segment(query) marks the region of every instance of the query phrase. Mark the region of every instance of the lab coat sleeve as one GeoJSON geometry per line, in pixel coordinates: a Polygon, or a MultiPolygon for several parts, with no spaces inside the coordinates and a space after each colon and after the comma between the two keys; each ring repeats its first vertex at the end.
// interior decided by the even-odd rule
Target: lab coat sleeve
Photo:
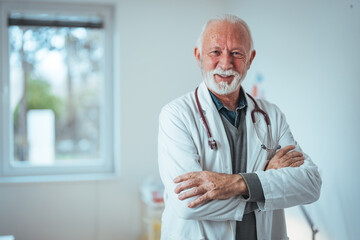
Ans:
{"type": "Polygon", "coordinates": [[[316,165],[312,161],[308,155],[304,153],[298,143],[295,140],[286,121],[285,117],[281,111],[276,107],[278,119],[277,120],[279,143],[282,147],[289,145],[295,145],[295,150],[303,153],[305,159],[304,164],[299,167],[287,167],[276,170],[272,169],[267,171],[258,171],[257,173],[263,188],[265,198],[265,202],[258,202],[259,209],[265,211],[270,210],[281,209],[299,205],[311,203],[315,201],[319,198],[322,181],[316,165]]]}
{"type": "Polygon", "coordinates": [[[190,133],[188,119],[181,114],[185,111],[178,109],[174,109],[167,106],[162,109],[160,114],[159,121],[158,150],[158,156],[160,175],[165,188],[165,201],[166,207],[170,207],[177,216],[184,219],[221,221],[232,220],[237,220],[241,222],[246,202],[241,196],[234,197],[226,200],[214,200],[194,208],[188,208],[187,203],[196,197],[183,200],[178,200],[178,195],[174,192],[176,185],[173,181],[174,178],[185,173],[203,170],[199,162],[200,157],[192,137],[190,133]]]}

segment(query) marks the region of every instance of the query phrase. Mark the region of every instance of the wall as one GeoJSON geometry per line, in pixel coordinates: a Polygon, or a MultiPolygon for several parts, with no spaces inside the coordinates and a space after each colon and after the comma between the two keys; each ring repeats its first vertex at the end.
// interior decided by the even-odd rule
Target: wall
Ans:
{"type": "Polygon", "coordinates": [[[121,143],[120,176],[117,180],[86,182],[28,183],[0,184],[0,235],[14,234],[17,240],[69,240],[73,239],[100,240],[128,240],[137,239],[141,231],[141,214],[139,188],[148,175],[158,175],[157,158],[157,143],[158,115],[162,106],[171,100],[194,88],[201,79],[193,54],[193,49],[202,26],[206,20],[224,9],[223,3],[214,0],[182,1],[174,1],[118,0],[116,6],[118,13],[118,38],[116,54],[118,61],[116,65],[119,77],[116,81],[120,81],[121,104],[117,107],[121,108],[121,143]]]}
{"type": "MultiPolygon", "coordinates": [[[[49,240],[78,239],[101,240],[136,239],[140,232],[141,220],[140,216],[139,189],[147,175],[157,175],[157,120],[160,109],[167,102],[196,87],[201,77],[193,55],[193,47],[203,24],[208,18],[226,10],[242,17],[248,22],[253,32],[257,56],[246,80],[249,87],[258,72],[264,76],[263,88],[267,99],[277,104],[285,113],[295,136],[305,150],[319,166],[324,182],[320,200],[308,207],[320,229],[319,239],[354,239],[359,233],[356,216],[360,213],[356,200],[360,197],[358,191],[352,190],[359,185],[359,178],[356,172],[360,164],[356,151],[360,132],[360,111],[356,104],[359,103],[360,75],[360,26],[359,1],[351,0],[286,1],[282,0],[267,1],[263,0],[241,1],[230,0],[223,2],[214,0],[174,1],[119,0],[117,5],[118,17],[118,48],[116,52],[119,61],[117,65],[121,90],[121,146],[121,173],[119,179],[108,181],[7,184],[0,184],[0,234],[14,234],[17,240],[49,240]]],[[[301,230],[307,228],[301,220],[295,227],[301,230]]],[[[297,211],[289,210],[289,216],[298,215],[297,211]]],[[[298,232],[290,239],[299,239],[298,232]]]]}
{"type": "MultiPolygon", "coordinates": [[[[360,178],[358,174],[360,163],[357,152],[360,132],[360,109],[358,105],[360,101],[360,67],[360,1],[354,0],[342,1],[338,0],[296,1],[275,0],[271,1],[261,0],[241,1],[229,0],[228,11],[245,19],[252,30],[257,55],[251,70],[246,80],[249,87],[254,83],[255,76],[260,73],[263,77],[262,87],[265,91],[265,97],[279,106],[285,114],[295,137],[303,148],[319,166],[323,181],[321,200],[307,207],[320,230],[317,239],[349,239],[356,240],[360,232],[358,225],[359,206],[356,202],[360,196],[358,189],[360,178]]],[[[297,209],[287,210],[290,221],[296,216],[298,220],[290,222],[289,231],[290,239],[312,239],[305,221],[297,209]]]]}

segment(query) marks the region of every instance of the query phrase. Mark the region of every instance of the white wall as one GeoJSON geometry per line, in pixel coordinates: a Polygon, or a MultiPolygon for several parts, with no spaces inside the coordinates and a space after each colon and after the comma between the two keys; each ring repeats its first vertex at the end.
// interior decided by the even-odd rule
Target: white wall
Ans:
{"type": "MultiPolygon", "coordinates": [[[[303,148],[319,166],[323,181],[322,192],[320,200],[308,207],[320,231],[316,239],[327,239],[336,240],[341,239],[356,240],[360,234],[358,217],[360,213],[360,208],[357,202],[360,196],[359,190],[360,178],[358,173],[360,166],[360,158],[358,153],[360,129],[360,106],[360,2],[355,0],[344,1],[340,0],[297,1],[277,0],[270,1],[264,0],[245,0],[241,1],[229,0],[228,5],[228,11],[245,19],[248,23],[253,33],[254,42],[257,53],[251,73],[245,81],[253,82],[253,75],[260,72],[264,77],[264,86],[266,98],[279,106],[285,114],[295,137],[303,148]]],[[[299,222],[294,226],[290,226],[289,233],[291,239],[312,239],[306,227],[303,219],[300,215],[299,222]],[[306,238],[302,237],[301,232],[305,232],[306,238]]],[[[291,219],[295,215],[299,215],[298,211],[291,209],[288,214],[291,219]]]]}
{"type": "Polygon", "coordinates": [[[121,175],[117,180],[101,182],[85,182],[6,184],[0,184],[0,234],[14,234],[17,240],[44,240],[99,239],[103,240],[122,239],[127,240],[136,239],[140,231],[140,215],[139,188],[147,175],[157,175],[157,120],[160,109],[167,102],[195,88],[201,77],[193,56],[193,48],[202,25],[210,17],[227,10],[247,20],[253,32],[257,55],[247,81],[251,82],[254,74],[260,71],[264,76],[267,99],[277,104],[285,113],[295,136],[306,151],[319,166],[324,180],[321,199],[309,207],[320,229],[319,239],[354,239],[359,233],[356,216],[360,213],[356,201],[360,196],[358,192],[359,178],[356,173],[360,166],[357,151],[359,142],[356,138],[360,133],[359,93],[360,27],[359,1],[351,0],[286,1],[230,0],[223,2],[214,0],[174,1],[118,0],[118,9],[119,52],[115,52],[121,61],[117,65],[121,90],[121,147],[121,175]]]}
{"type": "Polygon", "coordinates": [[[138,238],[141,224],[139,187],[148,175],[158,175],[157,158],[157,141],[158,115],[162,106],[171,100],[194,88],[201,79],[193,54],[195,43],[202,26],[206,19],[224,10],[223,3],[215,0],[173,1],[119,0],[117,8],[118,12],[118,37],[119,52],[114,53],[121,59],[116,66],[119,74],[121,101],[121,143],[119,147],[121,152],[121,175],[117,180],[101,182],[31,183],[0,184],[0,235],[14,234],[17,240],[86,240],[130,240],[138,238]]]}

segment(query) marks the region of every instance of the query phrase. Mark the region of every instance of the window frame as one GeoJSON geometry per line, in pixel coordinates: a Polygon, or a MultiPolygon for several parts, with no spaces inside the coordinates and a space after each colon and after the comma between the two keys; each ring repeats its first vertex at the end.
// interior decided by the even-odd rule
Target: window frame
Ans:
{"type": "Polygon", "coordinates": [[[0,59],[0,171],[0,182],[68,181],[77,180],[97,180],[113,178],[118,176],[119,170],[119,151],[120,127],[119,106],[119,87],[115,75],[114,68],[115,56],[113,54],[117,49],[114,43],[116,34],[115,18],[116,16],[114,4],[65,3],[14,2],[5,1],[0,3],[0,52],[2,52],[0,59]],[[13,160],[13,117],[11,113],[10,104],[9,47],[8,14],[14,11],[20,11],[26,13],[36,14],[45,12],[51,14],[73,14],[77,16],[93,14],[102,16],[104,23],[104,33],[103,80],[104,78],[100,102],[101,109],[100,126],[100,139],[101,159],[98,163],[64,164],[57,164],[49,166],[18,166],[13,160]]]}

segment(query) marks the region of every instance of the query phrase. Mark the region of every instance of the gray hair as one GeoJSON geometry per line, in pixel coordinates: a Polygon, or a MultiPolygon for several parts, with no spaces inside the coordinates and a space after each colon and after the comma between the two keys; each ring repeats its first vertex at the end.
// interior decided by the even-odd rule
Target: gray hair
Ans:
{"type": "Polygon", "coordinates": [[[246,22],[240,18],[234,15],[228,14],[224,14],[215,17],[207,21],[207,22],[203,27],[199,37],[197,41],[196,45],[199,50],[201,56],[203,37],[204,33],[209,24],[213,22],[220,21],[227,21],[236,24],[238,24],[244,27],[248,33],[250,38],[250,54],[254,48],[252,36],[249,28],[246,22]]]}

